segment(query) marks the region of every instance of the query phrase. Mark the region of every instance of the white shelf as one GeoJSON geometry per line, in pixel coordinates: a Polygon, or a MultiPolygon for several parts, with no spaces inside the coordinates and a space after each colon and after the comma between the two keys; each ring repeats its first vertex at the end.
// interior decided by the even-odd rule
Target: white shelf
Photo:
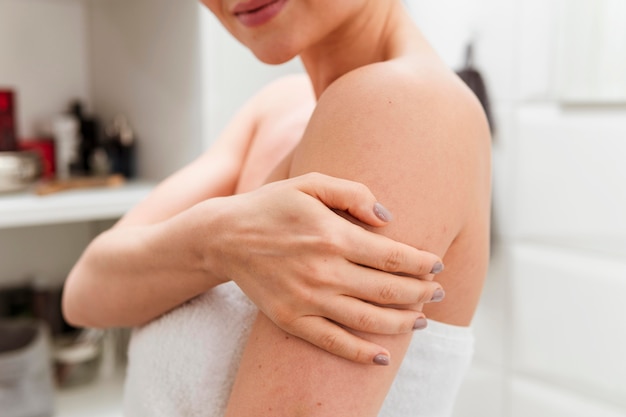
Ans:
{"type": "Polygon", "coordinates": [[[153,183],[139,182],[133,182],[114,188],[98,188],[66,191],[46,196],[39,196],[31,192],[0,195],[0,229],[7,228],[88,221],[114,219],[120,217],[132,207],[148,195],[154,185],[153,183]]]}

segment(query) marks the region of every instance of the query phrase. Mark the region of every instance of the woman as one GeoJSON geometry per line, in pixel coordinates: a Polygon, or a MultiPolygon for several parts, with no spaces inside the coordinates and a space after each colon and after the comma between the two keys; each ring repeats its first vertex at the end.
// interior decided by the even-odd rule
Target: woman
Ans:
{"type": "MultiPolygon", "coordinates": [[[[447,415],[472,351],[468,327],[475,310],[487,266],[490,180],[489,131],[477,100],[437,57],[412,22],[399,0],[257,0],[247,1],[207,0],[203,1],[231,33],[265,63],[282,63],[299,54],[307,71],[310,85],[299,79],[284,80],[262,92],[239,115],[218,145],[219,162],[208,157],[166,182],[156,197],[129,213],[112,232],[99,238],[79,261],[68,281],[65,311],[88,325],[85,303],[104,293],[109,300],[98,300],[99,317],[140,317],[131,300],[150,311],[136,321],[141,323],[181,303],[190,293],[203,294],[137,331],[131,347],[127,400],[128,415],[305,416],[447,415]],[[253,263],[276,256],[276,247],[309,241],[321,256],[346,247],[346,220],[378,226],[370,211],[335,204],[343,218],[333,218],[332,226],[303,223],[292,209],[294,203],[325,210],[318,200],[302,194],[283,202],[266,196],[283,194],[300,181],[322,181],[326,178],[312,171],[365,184],[394,214],[394,221],[375,232],[407,244],[399,257],[377,266],[356,248],[348,258],[355,262],[400,273],[374,290],[380,271],[367,270],[367,276],[335,280],[334,274],[346,267],[333,256],[326,269],[316,262],[317,274],[332,278],[302,286],[303,279],[281,280],[253,263]],[[278,236],[270,246],[257,244],[250,253],[233,255],[225,229],[233,228],[237,236],[253,234],[249,242],[267,242],[268,230],[258,235],[259,220],[248,217],[253,213],[276,215],[276,209],[291,214],[289,228],[296,228],[301,236],[321,236],[320,229],[334,229],[337,238],[285,240],[282,228],[272,229],[278,236]],[[411,254],[409,247],[420,248],[445,259],[446,269],[432,282],[424,275],[442,270],[437,258],[419,251],[422,268],[406,268],[402,258],[411,254]],[[214,184],[210,184],[211,194],[187,189],[207,186],[187,180],[199,165],[209,166],[215,165],[214,184]],[[162,285],[145,289],[146,279],[133,279],[140,275],[156,275],[171,288],[169,305],[162,285]],[[311,94],[316,102],[301,139],[292,133],[311,110],[311,94]],[[103,271],[129,278],[117,284],[85,276],[102,277],[103,271]],[[411,336],[410,328],[425,328],[424,312],[430,319],[428,329],[411,336]],[[223,253],[226,262],[218,263],[208,254],[223,253]],[[243,215],[237,222],[230,221],[233,207],[243,215]],[[110,266],[118,254],[125,253],[120,266],[110,266]],[[179,273],[196,278],[177,284],[179,273]],[[255,308],[230,280],[234,281],[259,308],[255,308]],[[160,299],[159,308],[151,309],[149,299],[160,299]],[[236,197],[203,199],[249,191],[236,197]],[[311,344],[357,361],[347,361],[311,344]],[[268,184],[253,192],[268,173],[268,184]],[[244,262],[235,269],[231,259],[244,262]]],[[[307,265],[308,257],[276,257],[275,270],[286,268],[299,279],[298,266],[307,265]]]]}

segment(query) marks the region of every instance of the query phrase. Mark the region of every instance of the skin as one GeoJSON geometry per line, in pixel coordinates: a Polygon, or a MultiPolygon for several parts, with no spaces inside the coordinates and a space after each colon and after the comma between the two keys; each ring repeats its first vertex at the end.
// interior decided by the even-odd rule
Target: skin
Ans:
{"type": "MultiPolygon", "coordinates": [[[[206,4],[227,28],[262,61],[277,64],[299,53],[311,80],[318,102],[303,137],[294,150],[273,173],[270,182],[311,172],[319,172],[364,183],[389,205],[398,220],[377,232],[406,243],[432,252],[444,258],[447,269],[436,278],[446,287],[446,298],[442,303],[426,305],[423,310],[433,319],[456,325],[468,325],[475,311],[488,262],[490,179],[489,133],[486,120],[476,99],[439,59],[396,0],[356,0],[337,2],[328,0],[290,1],[278,17],[258,28],[245,28],[230,11],[234,2],[205,0],[206,4]]],[[[341,360],[287,334],[262,313],[257,318],[247,345],[225,416],[376,416],[400,365],[411,338],[410,334],[389,335],[354,333],[390,349],[392,360],[389,367],[367,367],[341,360]]],[[[419,310],[423,307],[418,300],[408,308],[419,310]]],[[[325,344],[331,345],[336,342],[329,338],[325,344]]]]}
{"type": "Polygon", "coordinates": [[[64,289],[63,308],[66,319],[73,325],[91,327],[120,327],[141,326],[196,296],[228,280],[234,280],[266,315],[287,332],[349,360],[370,364],[377,355],[389,355],[388,349],[347,332],[337,324],[372,333],[411,333],[416,320],[425,316],[421,311],[374,306],[364,300],[380,304],[404,305],[418,299],[428,301],[441,285],[431,282],[430,272],[439,257],[367,231],[329,210],[324,203],[371,226],[385,227],[388,223],[378,218],[373,209],[377,199],[363,184],[312,174],[262,186],[279,161],[291,152],[300,139],[315,105],[315,98],[310,84],[304,77],[291,77],[270,85],[249,101],[235,117],[211,149],[158,186],[150,196],[127,214],[110,230],[97,237],[87,248],[70,273],[64,289]],[[422,280],[387,274],[382,270],[418,276],[422,280]]]}

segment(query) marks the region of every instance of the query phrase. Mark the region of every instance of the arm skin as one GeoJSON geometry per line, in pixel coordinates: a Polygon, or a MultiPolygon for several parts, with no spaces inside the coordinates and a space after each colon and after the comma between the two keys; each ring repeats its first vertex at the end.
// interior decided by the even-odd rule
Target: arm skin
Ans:
{"type": "Polygon", "coordinates": [[[440,285],[429,281],[386,274],[380,271],[399,272],[427,278],[438,257],[369,232],[337,215],[325,205],[347,212],[369,225],[379,227],[387,224],[374,213],[375,197],[364,185],[319,175],[309,175],[267,185],[253,192],[232,196],[254,131],[259,106],[264,102],[266,92],[251,101],[233,121],[213,149],[162,183],[147,199],[132,210],[111,229],[97,237],[88,247],[70,273],[64,290],[63,307],[66,319],[75,325],[92,327],[137,326],[154,319],[194,297],[228,280],[234,280],[263,311],[284,329],[320,346],[329,336],[338,340],[328,351],[352,360],[370,364],[378,354],[389,355],[387,349],[344,332],[340,327],[325,319],[323,328],[307,325],[321,315],[349,327],[365,331],[386,333],[411,332],[416,319],[425,316],[420,312],[378,307],[355,299],[403,304],[420,297],[429,299],[440,285]],[[324,296],[333,310],[323,309],[310,301],[324,296]],[[277,261],[283,266],[279,275],[276,270],[277,261]]]}
{"type": "MultiPolygon", "coordinates": [[[[475,235],[476,252],[469,251],[450,265],[446,257],[446,271],[437,277],[446,277],[446,300],[438,305],[449,322],[468,323],[475,308],[487,261],[486,238],[488,234],[489,180],[488,132],[483,114],[473,97],[455,81],[437,72],[419,77],[380,67],[386,63],[360,68],[339,79],[324,92],[301,144],[296,150],[291,168],[292,176],[314,171],[365,183],[393,209],[396,221],[376,232],[443,256],[467,233],[476,227],[482,230],[475,235]],[[452,298],[447,286],[461,280],[468,280],[467,293],[452,298]]],[[[376,416],[401,363],[411,338],[411,334],[379,335],[356,333],[363,338],[388,347],[391,353],[391,364],[386,367],[365,366],[342,360],[285,333],[260,313],[250,336],[230,399],[226,417],[262,416],[283,417],[376,416]]],[[[409,308],[421,309],[420,300],[409,308]]],[[[326,343],[330,346],[336,341],[330,338],[326,343]]]]}

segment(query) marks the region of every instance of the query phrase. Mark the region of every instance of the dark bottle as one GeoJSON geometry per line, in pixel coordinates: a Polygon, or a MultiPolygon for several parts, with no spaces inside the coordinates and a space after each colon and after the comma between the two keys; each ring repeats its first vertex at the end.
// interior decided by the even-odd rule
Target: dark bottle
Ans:
{"type": "Polygon", "coordinates": [[[126,117],[122,115],[117,115],[105,129],[105,135],[104,146],[110,162],[111,173],[122,174],[126,179],[134,178],[136,173],[135,162],[136,154],[136,136],[126,117]]]}
{"type": "Polygon", "coordinates": [[[85,116],[83,109],[83,104],[79,101],[74,101],[70,107],[70,114],[76,118],[79,124],[79,140],[77,153],[78,159],[73,163],[72,170],[72,174],[85,175],[89,175],[93,173],[92,161],[94,153],[99,145],[99,124],[96,118],[85,116]]]}

